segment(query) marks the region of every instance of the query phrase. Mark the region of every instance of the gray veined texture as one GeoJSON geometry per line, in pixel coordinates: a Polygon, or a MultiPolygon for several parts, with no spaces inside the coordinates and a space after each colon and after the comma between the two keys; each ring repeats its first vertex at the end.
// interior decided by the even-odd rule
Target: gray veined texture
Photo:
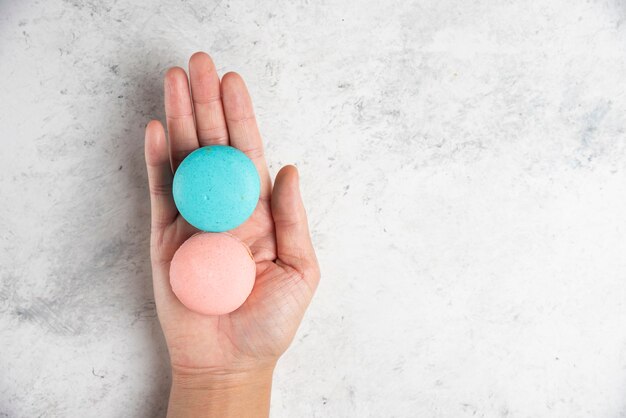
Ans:
{"type": "Polygon", "coordinates": [[[163,118],[161,77],[169,65],[185,65],[190,54],[201,49],[212,54],[221,72],[240,71],[252,93],[272,173],[288,162],[299,165],[311,226],[323,273],[321,285],[293,345],[277,368],[272,404],[273,417],[465,417],[529,417],[534,416],[613,417],[626,415],[626,302],[626,154],[624,136],[626,61],[625,5],[617,1],[436,1],[253,2],[161,1],[0,1],[0,335],[0,416],[163,416],[168,388],[167,355],[156,318],[148,257],[149,208],[143,157],[143,129],[149,118],[163,118]]]}

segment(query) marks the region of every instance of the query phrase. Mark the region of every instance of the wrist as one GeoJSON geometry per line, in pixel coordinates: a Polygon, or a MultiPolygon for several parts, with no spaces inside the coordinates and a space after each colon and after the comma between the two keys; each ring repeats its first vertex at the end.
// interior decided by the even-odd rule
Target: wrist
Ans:
{"type": "Polygon", "coordinates": [[[218,391],[225,390],[267,382],[272,380],[275,364],[269,364],[253,368],[230,370],[223,369],[215,370],[203,370],[172,368],[172,386],[187,390],[218,391]]]}
{"type": "Polygon", "coordinates": [[[170,403],[168,409],[168,417],[246,417],[255,418],[268,416],[274,364],[251,369],[232,371],[196,371],[173,369],[172,374],[172,385],[170,395],[170,403]]]}

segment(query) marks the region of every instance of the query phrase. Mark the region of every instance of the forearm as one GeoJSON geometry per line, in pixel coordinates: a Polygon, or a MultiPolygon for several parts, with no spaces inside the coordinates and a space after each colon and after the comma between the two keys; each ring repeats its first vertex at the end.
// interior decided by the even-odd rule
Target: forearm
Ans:
{"type": "Polygon", "coordinates": [[[265,369],[242,373],[223,375],[187,375],[173,374],[167,418],[181,418],[185,417],[210,418],[216,417],[223,418],[235,417],[240,418],[267,418],[269,414],[273,367],[265,369]]]}

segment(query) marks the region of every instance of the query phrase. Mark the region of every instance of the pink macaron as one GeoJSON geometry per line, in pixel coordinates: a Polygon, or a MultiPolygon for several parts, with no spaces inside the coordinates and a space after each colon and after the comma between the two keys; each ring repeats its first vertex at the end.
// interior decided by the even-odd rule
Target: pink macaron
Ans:
{"type": "Polygon", "coordinates": [[[170,268],[170,282],[174,293],[183,304],[192,311],[207,315],[220,315],[229,313],[240,307],[245,301],[251,292],[255,281],[256,267],[253,257],[247,245],[233,235],[226,233],[198,233],[189,238],[176,252],[172,260],[170,268]]]}

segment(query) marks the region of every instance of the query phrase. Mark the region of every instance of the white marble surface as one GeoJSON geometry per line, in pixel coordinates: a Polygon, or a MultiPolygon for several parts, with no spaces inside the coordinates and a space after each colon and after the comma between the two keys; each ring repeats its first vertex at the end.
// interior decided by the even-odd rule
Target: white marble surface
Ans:
{"type": "Polygon", "coordinates": [[[185,65],[189,54],[201,49],[211,52],[221,71],[237,70],[249,81],[273,173],[284,163],[298,164],[323,273],[319,290],[294,343],[276,370],[272,417],[626,417],[626,7],[622,1],[355,1],[195,1],[0,0],[0,417],[163,417],[169,385],[165,347],[155,315],[148,259],[148,200],[143,162],[143,126],[152,117],[163,118],[161,79],[168,65],[185,65]]]}

